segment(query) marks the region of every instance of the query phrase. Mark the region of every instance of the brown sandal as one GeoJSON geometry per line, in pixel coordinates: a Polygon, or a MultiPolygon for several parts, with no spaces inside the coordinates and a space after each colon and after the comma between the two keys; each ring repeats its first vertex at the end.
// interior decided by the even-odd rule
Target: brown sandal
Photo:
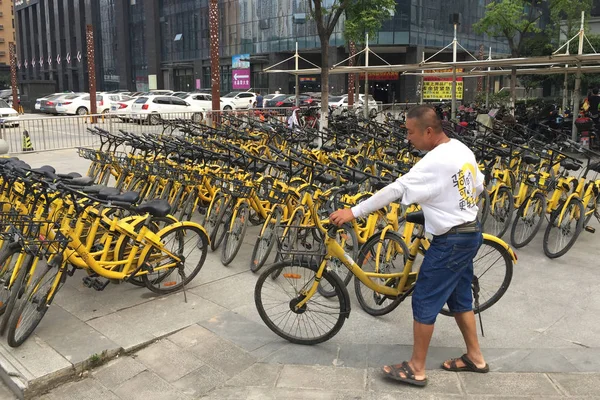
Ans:
{"type": "Polygon", "coordinates": [[[463,354],[460,358],[452,359],[450,361],[450,366],[446,368],[446,361],[442,365],[442,369],[447,371],[458,372],[465,371],[479,373],[485,373],[489,372],[489,366],[487,363],[483,368],[479,368],[468,358],[467,354],[463,354]],[[462,360],[465,365],[466,366],[460,367],[457,366],[457,360],[462,360]]]}
{"type": "Polygon", "coordinates": [[[412,385],[422,387],[426,386],[428,382],[427,378],[421,380],[417,380],[415,376],[414,372],[406,360],[402,364],[392,365],[386,366],[390,368],[389,372],[382,369],[383,373],[388,377],[395,380],[412,385]],[[400,375],[404,373],[404,377],[400,375]]]}

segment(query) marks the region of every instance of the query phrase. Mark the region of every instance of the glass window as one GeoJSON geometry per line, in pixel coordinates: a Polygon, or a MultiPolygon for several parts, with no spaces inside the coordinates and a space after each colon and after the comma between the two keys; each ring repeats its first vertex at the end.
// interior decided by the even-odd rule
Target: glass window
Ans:
{"type": "Polygon", "coordinates": [[[135,101],[134,103],[137,104],[145,104],[148,99],[149,98],[143,97],[138,97],[135,101]]]}

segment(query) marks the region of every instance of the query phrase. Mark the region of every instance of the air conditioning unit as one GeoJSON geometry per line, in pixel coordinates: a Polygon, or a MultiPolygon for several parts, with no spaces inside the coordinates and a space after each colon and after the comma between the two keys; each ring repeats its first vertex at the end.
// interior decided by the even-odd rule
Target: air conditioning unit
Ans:
{"type": "Polygon", "coordinates": [[[6,55],[6,51],[0,51],[0,56],[5,56],[6,55]]]}
{"type": "Polygon", "coordinates": [[[294,13],[292,17],[293,23],[298,24],[302,24],[306,23],[306,13],[294,13]]]}
{"type": "Polygon", "coordinates": [[[4,30],[4,26],[2,25],[0,25],[0,30],[4,30]]]}
{"type": "Polygon", "coordinates": [[[5,38],[0,38],[0,43],[5,43],[5,38]]]}
{"type": "Polygon", "coordinates": [[[269,29],[269,19],[263,19],[259,21],[259,27],[262,31],[263,30],[269,29]]]}

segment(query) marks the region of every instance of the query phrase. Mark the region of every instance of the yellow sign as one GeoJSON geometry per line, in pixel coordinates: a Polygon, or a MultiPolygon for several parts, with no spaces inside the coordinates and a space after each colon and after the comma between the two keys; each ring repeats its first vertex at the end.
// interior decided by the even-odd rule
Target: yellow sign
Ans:
{"type": "MultiPolygon", "coordinates": [[[[452,98],[452,82],[444,81],[423,81],[423,100],[447,100],[452,98]]],[[[456,98],[460,100],[463,98],[463,82],[456,82],[456,98]]]]}

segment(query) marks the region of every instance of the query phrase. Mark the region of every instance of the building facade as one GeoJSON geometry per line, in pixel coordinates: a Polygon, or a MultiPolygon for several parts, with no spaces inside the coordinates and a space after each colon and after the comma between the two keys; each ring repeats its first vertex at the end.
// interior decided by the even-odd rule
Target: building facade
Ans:
{"type": "MultiPolygon", "coordinates": [[[[56,90],[87,90],[87,60],[85,48],[85,26],[92,23],[95,32],[97,84],[98,90],[123,89],[141,91],[156,88],[188,91],[210,87],[210,68],[208,10],[208,0],[16,0],[20,5],[15,7],[20,81],[42,80],[55,82],[56,90]],[[80,62],[75,58],[80,51],[82,56],[80,62]]],[[[266,74],[263,69],[293,56],[297,43],[301,56],[320,66],[320,44],[315,24],[308,16],[308,0],[219,0],[221,92],[232,91],[232,56],[248,55],[250,63],[250,85],[253,90],[293,92],[295,83],[293,76],[286,74],[266,74]]],[[[485,7],[490,0],[397,0],[394,17],[384,23],[380,33],[370,40],[371,48],[389,64],[417,63],[452,42],[453,27],[449,22],[449,14],[461,13],[462,22],[458,32],[460,45],[477,56],[482,48],[497,53],[509,53],[505,42],[473,33],[472,25],[484,15],[485,7]]],[[[373,94],[381,101],[414,101],[417,79],[413,77],[382,76],[369,81],[373,94]]],[[[329,65],[340,62],[348,57],[347,44],[343,36],[343,17],[330,38],[329,65]]],[[[330,79],[332,93],[345,93],[348,88],[346,76],[333,75],[330,79]]],[[[320,91],[320,76],[301,77],[301,89],[305,91],[320,91]]],[[[280,65],[280,69],[294,69],[293,60],[280,65]]],[[[449,60],[452,54],[445,51],[436,60],[449,60]]],[[[468,57],[466,51],[461,51],[460,59],[468,57]]],[[[300,68],[310,67],[309,63],[301,62],[300,68]]]]}
{"type": "Polygon", "coordinates": [[[2,0],[0,3],[0,64],[10,65],[9,52],[9,43],[16,43],[14,20],[14,6],[12,1],[8,0],[2,0]]]}

